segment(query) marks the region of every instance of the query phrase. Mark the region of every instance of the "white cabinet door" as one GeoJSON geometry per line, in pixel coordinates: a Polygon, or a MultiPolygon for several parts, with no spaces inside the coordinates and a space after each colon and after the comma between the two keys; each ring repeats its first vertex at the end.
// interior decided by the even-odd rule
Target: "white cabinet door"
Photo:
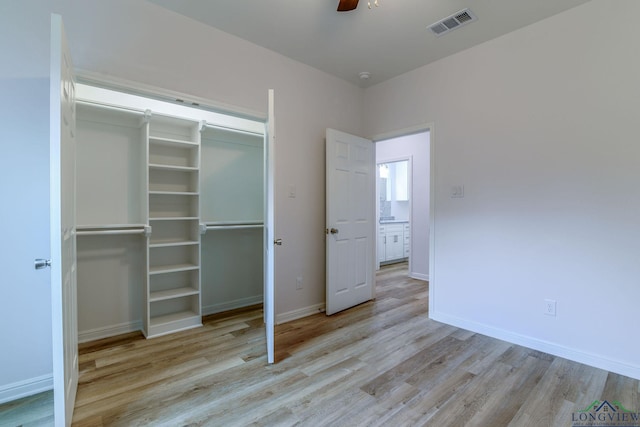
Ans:
{"type": "Polygon", "coordinates": [[[76,272],[75,183],[75,84],[71,59],[67,45],[61,17],[52,14],[51,27],[50,123],[50,222],[52,311],[53,361],[55,425],[59,427],[71,425],[78,380],[77,305],[76,272]]]}
{"type": "Polygon", "coordinates": [[[372,299],[374,288],[374,272],[376,228],[375,220],[375,147],[371,141],[331,129],[327,129],[326,140],[326,216],[327,220],[326,253],[326,313],[329,315],[372,299]]]}
{"type": "Polygon", "coordinates": [[[387,260],[394,260],[403,258],[404,252],[404,242],[402,230],[399,231],[387,232],[386,254],[387,260]]]}
{"type": "Polygon", "coordinates": [[[382,262],[386,261],[386,233],[385,228],[386,227],[382,226],[379,228],[378,239],[378,244],[377,248],[378,256],[378,262],[382,262]]]}

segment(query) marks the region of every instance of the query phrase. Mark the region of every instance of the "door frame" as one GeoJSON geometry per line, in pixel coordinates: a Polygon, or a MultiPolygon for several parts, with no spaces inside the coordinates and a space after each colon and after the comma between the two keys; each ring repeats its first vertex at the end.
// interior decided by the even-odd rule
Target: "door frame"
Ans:
{"type": "MultiPolygon", "coordinates": [[[[425,132],[429,132],[430,171],[429,176],[429,189],[430,193],[429,202],[429,275],[428,279],[429,285],[429,317],[433,312],[436,295],[435,240],[435,223],[436,199],[435,195],[436,183],[436,172],[437,166],[435,162],[436,146],[436,127],[434,122],[430,121],[426,121],[416,125],[398,129],[392,131],[375,134],[369,137],[374,143],[401,137],[425,132]]],[[[414,227],[411,227],[411,232],[412,250],[415,232],[414,227]]],[[[376,263],[377,261],[377,249],[376,251],[376,263]]]]}
{"type": "MultiPolygon", "coordinates": [[[[264,152],[265,156],[265,178],[275,178],[274,166],[272,162],[267,163],[267,158],[272,160],[275,156],[275,144],[271,143],[269,131],[273,134],[273,120],[269,121],[270,116],[217,103],[205,99],[119,79],[104,78],[88,73],[78,72],[77,77],[79,91],[87,91],[78,98],[82,99],[103,96],[102,101],[117,108],[123,104],[106,91],[115,91],[144,99],[144,105],[135,99],[127,100],[132,103],[126,107],[143,111],[155,102],[165,102],[175,106],[177,111],[184,108],[203,111],[202,116],[211,115],[217,115],[224,116],[224,122],[229,128],[245,129],[242,124],[250,121],[260,123],[261,133],[264,132],[265,142],[264,152]],[[179,99],[184,101],[175,102],[179,99]]],[[[267,345],[266,353],[269,363],[273,363],[273,334],[275,303],[274,280],[268,280],[268,271],[275,272],[275,259],[272,255],[268,258],[265,250],[264,283],[263,298],[265,316],[267,345]]],[[[274,191],[264,193],[264,202],[265,210],[270,207],[271,216],[275,215],[275,200],[274,191]]],[[[264,217],[264,227],[273,235],[273,224],[268,224],[268,218],[264,217]]],[[[269,95],[269,111],[273,110],[273,96],[269,95]]],[[[263,244],[266,248],[267,241],[263,244]]]]}

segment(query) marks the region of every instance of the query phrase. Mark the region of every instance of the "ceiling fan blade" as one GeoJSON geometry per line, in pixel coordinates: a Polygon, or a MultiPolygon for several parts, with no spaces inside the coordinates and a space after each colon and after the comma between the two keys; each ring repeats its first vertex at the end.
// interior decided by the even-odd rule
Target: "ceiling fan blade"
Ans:
{"type": "Polygon", "coordinates": [[[356,9],[359,0],[340,0],[338,6],[337,11],[341,12],[346,11],[350,11],[356,9]]]}

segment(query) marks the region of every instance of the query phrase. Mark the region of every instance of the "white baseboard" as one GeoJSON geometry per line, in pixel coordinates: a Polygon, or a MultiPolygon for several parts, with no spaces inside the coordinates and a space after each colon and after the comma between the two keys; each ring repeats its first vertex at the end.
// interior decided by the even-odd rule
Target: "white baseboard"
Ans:
{"type": "Polygon", "coordinates": [[[425,281],[429,281],[429,275],[427,274],[411,272],[408,276],[414,279],[425,281]]]}
{"type": "Polygon", "coordinates": [[[0,387],[0,404],[4,403],[53,389],[53,378],[51,374],[41,376],[5,385],[0,387]]]}
{"type": "Polygon", "coordinates": [[[498,328],[439,312],[433,312],[428,315],[431,319],[508,342],[540,351],[587,365],[623,375],[640,380],[640,365],[633,365],[591,353],[578,350],[554,343],[515,333],[498,328]]]}
{"type": "Polygon", "coordinates": [[[302,318],[325,311],[325,303],[321,303],[299,309],[276,315],[275,321],[276,325],[282,324],[288,322],[302,318]]]}
{"type": "Polygon", "coordinates": [[[135,321],[133,322],[129,322],[116,325],[112,325],[85,331],[79,331],[78,336],[78,342],[81,343],[92,341],[109,337],[142,330],[142,321],[135,321]]]}
{"type": "Polygon", "coordinates": [[[238,299],[221,303],[205,306],[202,307],[202,315],[208,315],[227,311],[235,309],[263,303],[263,295],[260,294],[255,296],[238,299]]]}

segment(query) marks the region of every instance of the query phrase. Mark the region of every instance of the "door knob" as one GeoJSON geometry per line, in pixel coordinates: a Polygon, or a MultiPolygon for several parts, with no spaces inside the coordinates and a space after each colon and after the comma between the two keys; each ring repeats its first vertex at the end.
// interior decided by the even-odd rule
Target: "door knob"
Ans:
{"type": "Polygon", "coordinates": [[[274,241],[274,245],[281,246],[282,244],[282,239],[275,239],[274,241]]]}
{"type": "Polygon", "coordinates": [[[35,268],[36,270],[43,269],[47,267],[51,267],[51,260],[39,259],[35,259],[35,268]]]}
{"type": "Polygon", "coordinates": [[[338,234],[339,232],[340,231],[336,228],[331,228],[330,231],[331,234],[338,234]]]}

